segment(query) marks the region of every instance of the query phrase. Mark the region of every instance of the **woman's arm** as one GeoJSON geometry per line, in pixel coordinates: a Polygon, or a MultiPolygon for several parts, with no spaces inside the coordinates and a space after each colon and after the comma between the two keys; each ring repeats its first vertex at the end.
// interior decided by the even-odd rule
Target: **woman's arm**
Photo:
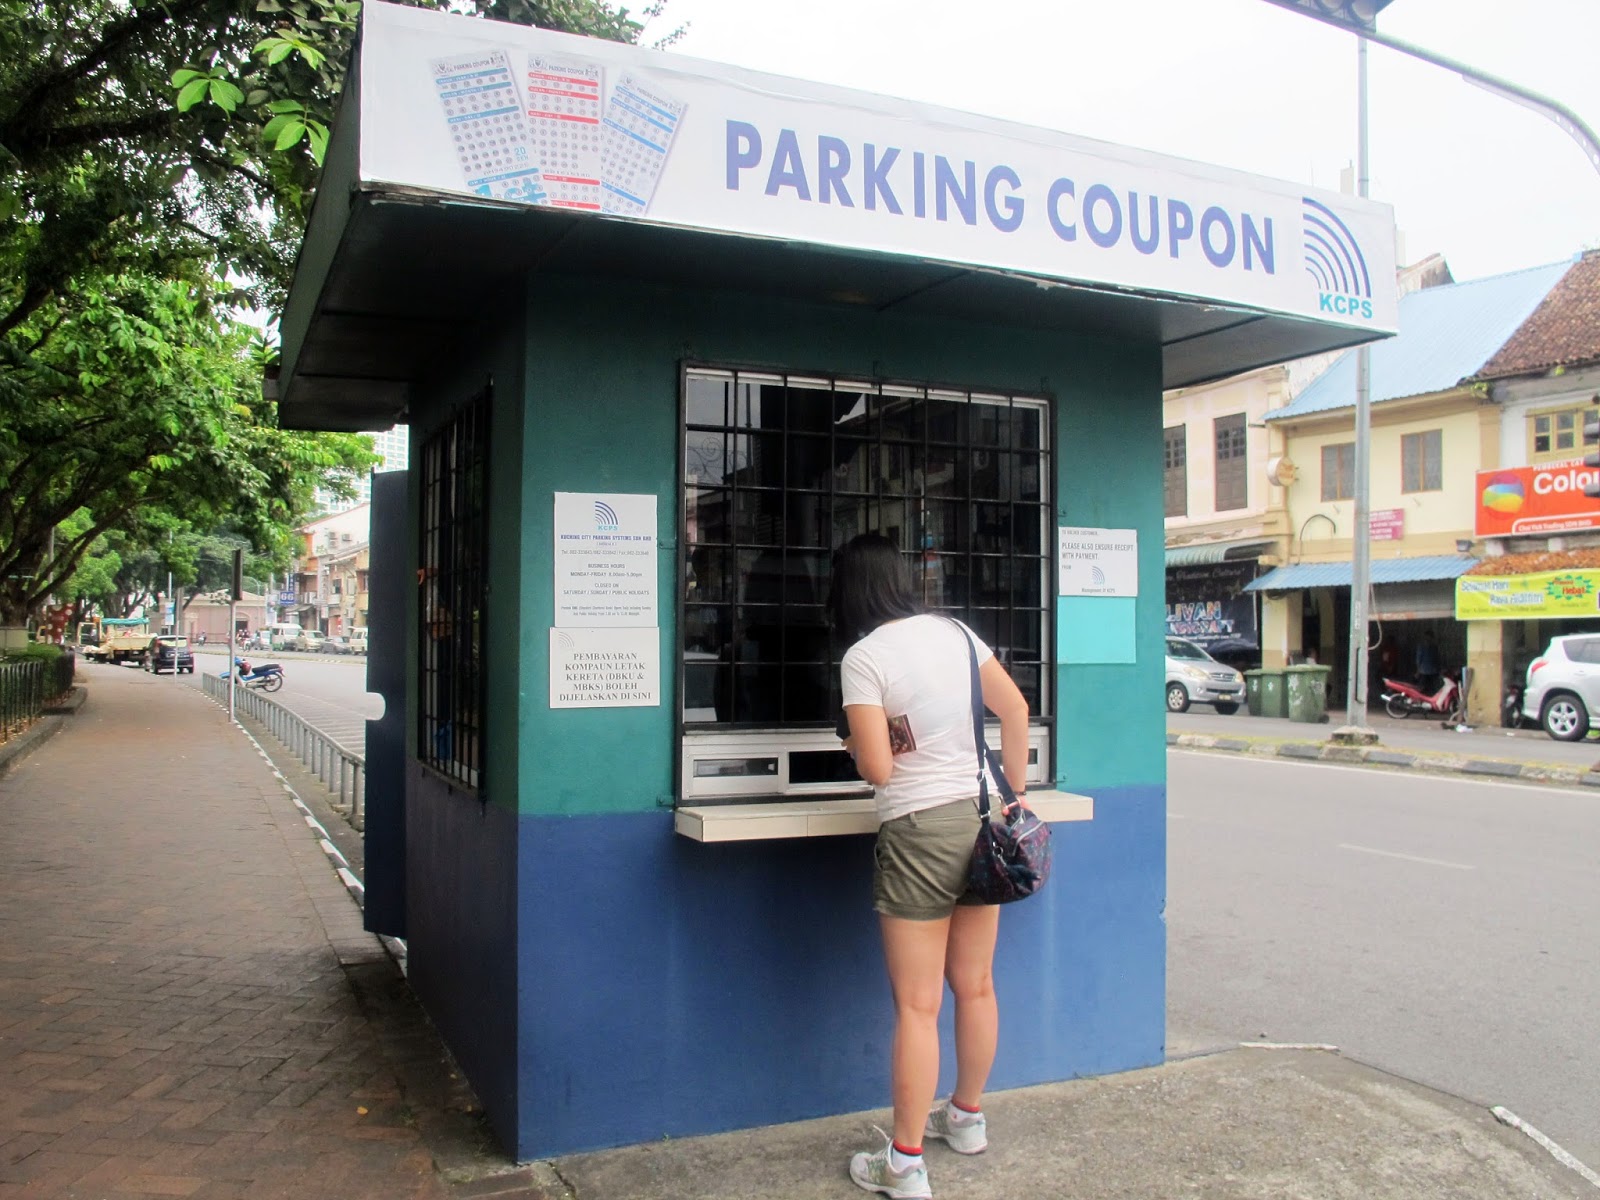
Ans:
{"type": "Polygon", "coordinates": [[[854,757],[858,771],[862,778],[875,787],[881,787],[888,782],[894,768],[885,710],[879,705],[849,704],[844,707],[851,735],[844,743],[845,747],[854,757]]]}
{"type": "MultiPolygon", "coordinates": [[[[1006,780],[1019,795],[1026,790],[1029,716],[1028,702],[997,658],[991,657],[983,663],[979,674],[985,706],[1001,720],[1001,763],[1006,780]]],[[[883,736],[887,739],[886,723],[883,736]]]]}

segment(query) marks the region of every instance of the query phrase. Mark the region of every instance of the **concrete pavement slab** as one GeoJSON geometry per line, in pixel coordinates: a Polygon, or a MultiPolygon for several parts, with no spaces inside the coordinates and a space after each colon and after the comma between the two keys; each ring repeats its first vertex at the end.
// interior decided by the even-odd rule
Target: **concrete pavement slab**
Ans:
{"type": "MultiPolygon", "coordinates": [[[[926,1149],[933,1192],[938,1200],[1015,1200],[1019,1197],[1072,1197],[1076,1200],[1148,1200],[1153,1197],[1326,1198],[1330,1200],[1551,1200],[1593,1200],[1595,1189],[1521,1133],[1502,1126],[1487,1110],[1330,1053],[1241,1048],[1117,1076],[996,1093],[986,1098],[991,1148],[981,1156],[961,1157],[934,1143],[926,1149]]],[[[850,1152],[879,1144],[870,1122],[888,1125],[887,1112],[816,1120],[744,1133],[659,1143],[555,1160],[555,1167],[578,1200],[746,1200],[777,1196],[787,1200],[844,1200],[864,1194],[845,1175],[850,1152]]]]}

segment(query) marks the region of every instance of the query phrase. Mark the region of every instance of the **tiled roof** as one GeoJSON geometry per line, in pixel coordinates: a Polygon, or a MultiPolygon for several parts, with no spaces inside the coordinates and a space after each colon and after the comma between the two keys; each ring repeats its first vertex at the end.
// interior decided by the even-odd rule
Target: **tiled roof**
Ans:
{"type": "MultiPolygon", "coordinates": [[[[1399,302],[1399,334],[1371,347],[1371,403],[1445,391],[1478,374],[1574,265],[1570,260],[1477,280],[1427,288],[1402,296],[1399,302]]],[[[1355,351],[1348,351],[1288,404],[1265,415],[1271,421],[1355,407],[1355,351]]]]}
{"type": "MultiPolygon", "coordinates": [[[[1370,581],[1373,585],[1454,579],[1467,572],[1479,560],[1470,556],[1421,556],[1389,559],[1375,559],[1370,562],[1370,581]]],[[[1350,587],[1353,566],[1348,562],[1326,562],[1277,567],[1245,586],[1245,592],[1272,592],[1324,587],[1350,587]]]]}
{"type": "Polygon", "coordinates": [[[1528,374],[1541,374],[1555,367],[1600,362],[1600,251],[1590,251],[1582,256],[1478,374],[1478,378],[1489,379],[1528,374]]]}

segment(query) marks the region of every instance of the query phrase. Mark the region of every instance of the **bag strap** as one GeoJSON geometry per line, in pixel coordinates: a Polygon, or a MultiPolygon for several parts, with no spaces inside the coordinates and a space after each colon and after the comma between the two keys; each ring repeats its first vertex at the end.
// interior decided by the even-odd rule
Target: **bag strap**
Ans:
{"type": "Polygon", "coordinates": [[[946,618],[960,631],[968,653],[974,741],[978,759],[979,813],[981,821],[988,821],[990,813],[988,782],[991,773],[1003,800],[1002,812],[1016,804],[1016,796],[1005,776],[998,758],[986,743],[981,679],[973,635],[964,624],[952,618],[946,618]]]}

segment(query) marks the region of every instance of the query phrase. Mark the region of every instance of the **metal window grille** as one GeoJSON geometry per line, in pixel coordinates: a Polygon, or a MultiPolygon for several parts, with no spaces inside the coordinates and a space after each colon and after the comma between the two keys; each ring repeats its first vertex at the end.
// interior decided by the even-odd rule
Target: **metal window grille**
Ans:
{"type": "Polygon", "coordinates": [[[484,757],[484,657],[487,537],[487,442],[492,390],[487,388],[467,402],[422,445],[418,641],[419,686],[418,757],[427,766],[472,789],[481,789],[484,757]]]}
{"type": "Polygon", "coordinates": [[[1183,517],[1187,512],[1186,425],[1180,425],[1164,429],[1164,472],[1163,477],[1164,513],[1165,517],[1183,517]]]}
{"type": "Polygon", "coordinates": [[[995,650],[1039,715],[1050,713],[1053,505],[1047,401],[1038,398],[822,377],[693,368],[684,373],[680,623],[685,725],[762,728],[832,724],[840,705],[837,663],[844,650],[830,635],[824,606],[833,550],[857,534],[875,530],[896,541],[911,562],[929,609],[961,617],[995,650]]]}

